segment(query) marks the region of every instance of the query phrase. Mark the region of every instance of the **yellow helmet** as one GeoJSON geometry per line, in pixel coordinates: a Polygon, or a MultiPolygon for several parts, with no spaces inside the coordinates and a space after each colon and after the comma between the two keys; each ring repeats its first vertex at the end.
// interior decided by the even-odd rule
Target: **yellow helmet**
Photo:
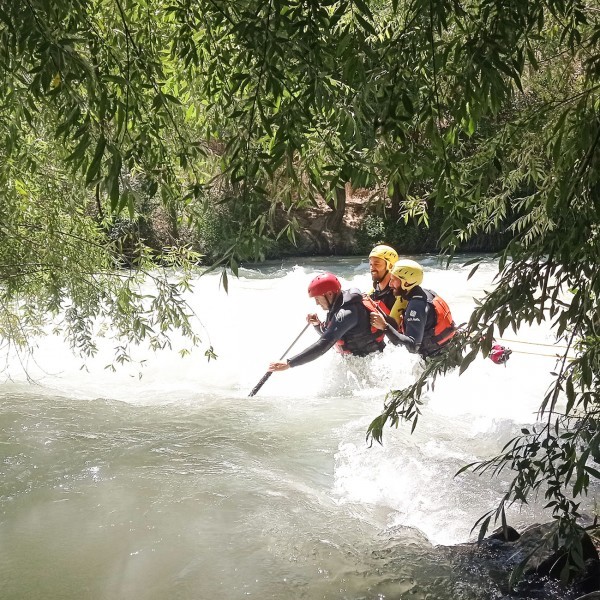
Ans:
{"type": "Polygon", "coordinates": [[[386,261],[388,270],[391,270],[392,266],[395,264],[398,259],[398,254],[394,249],[389,246],[385,245],[377,245],[370,251],[369,258],[374,257],[382,259],[386,261]]]}
{"type": "Polygon", "coordinates": [[[396,262],[391,270],[391,275],[401,280],[402,286],[403,289],[408,291],[414,287],[421,284],[423,280],[423,268],[416,262],[409,259],[401,259],[396,262]]]}

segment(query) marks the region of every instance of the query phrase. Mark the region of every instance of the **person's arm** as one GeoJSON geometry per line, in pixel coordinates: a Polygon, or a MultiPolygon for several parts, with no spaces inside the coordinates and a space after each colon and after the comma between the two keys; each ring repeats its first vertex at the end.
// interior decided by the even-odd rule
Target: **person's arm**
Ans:
{"type": "MultiPolygon", "coordinates": [[[[306,319],[309,324],[312,324],[315,330],[320,336],[322,336],[324,329],[324,324],[321,322],[316,313],[311,313],[307,315],[306,319]]],[[[328,350],[330,346],[326,347],[322,350],[323,343],[322,341],[322,337],[320,337],[318,342],[315,343],[300,354],[310,351],[316,353],[315,358],[328,350]]],[[[290,368],[290,360],[280,361],[282,360],[270,363],[268,370],[271,371],[283,371],[290,368]]]]}
{"type": "Polygon", "coordinates": [[[295,367],[312,361],[325,353],[351,329],[358,324],[358,312],[356,307],[350,307],[338,311],[328,327],[323,332],[319,340],[304,350],[287,361],[288,367],[295,367]]]}
{"type": "Polygon", "coordinates": [[[396,330],[393,325],[389,325],[385,330],[386,339],[390,341],[394,345],[402,345],[407,348],[408,352],[414,353],[418,352],[420,344],[416,344],[414,338],[410,336],[403,334],[396,330]]]}
{"type": "Polygon", "coordinates": [[[383,316],[378,314],[371,318],[371,322],[374,327],[384,330],[386,337],[393,345],[403,345],[412,353],[418,352],[423,339],[429,308],[428,303],[419,299],[411,301],[407,307],[404,316],[404,323],[405,333],[400,333],[397,329],[397,325],[394,319],[388,316],[384,320],[383,316]]]}

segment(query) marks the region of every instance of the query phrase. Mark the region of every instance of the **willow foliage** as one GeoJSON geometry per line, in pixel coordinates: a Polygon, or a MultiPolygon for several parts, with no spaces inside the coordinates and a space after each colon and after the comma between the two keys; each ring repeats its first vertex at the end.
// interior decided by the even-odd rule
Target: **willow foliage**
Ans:
{"type": "Polygon", "coordinates": [[[450,253],[475,234],[506,231],[511,239],[501,257],[495,289],[477,306],[463,335],[454,344],[447,360],[432,361],[412,387],[390,393],[383,414],[372,423],[368,434],[381,442],[384,424],[408,420],[415,426],[420,414],[421,394],[461,351],[463,372],[480,352],[487,356],[495,334],[510,328],[517,333],[521,324],[549,320],[564,351],[556,366],[553,385],[540,404],[540,423],[532,430],[524,429],[497,457],[468,467],[480,473],[497,473],[509,467],[516,475],[499,506],[480,519],[482,538],[492,517],[505,523],[504,505],[542,496],[556,521],[550,544],[569,556],[561,575],[566,581],[583,568],[581,497],[598,484],[600,458],[598,361],[600,349],[600,283],[597,267],[600,252],[598,143],[600,139],[598,83],[600,26],[596,9],[580,2],[534,2],[525,4],[480,2],[469,5],[474,9],[461,33],[468,33],[461,48],[453,47],[451,39],[440,35],[440,89],[450,93],[455,85],[467,102],[450,94],[440,94],[448,121],[443,125],[443,170],[431,190],[437,204],[445,209],[445,245],[450,253]],[[449,52],[473,53],[469,66],[457,78],[449,77],[449,52]],[[451,120],[465,110],[460,123],[451,120]]]}
{"type": "MultiPolygon", "coordinates": [[[[347,181],[384,190],[403,199],[407,216],[437,209],[445,215],[444,246],[450,254],[478,233],[507,232],[511,240],[501,257],[497,286],[477,307],[456,352],[465,351],[462,370],[481,352],[488,353],[494,333],[548,317],[577,360],[559,364],[554,388],[541,403],[546,425],[515,440],[504,454],[477,469],[513,467],[517,476],[503,501],[526,500],[531,493],[544,493],[558,523],[555,541],[576,539],[580,526],[577,499],[599,475],[592,463],[598,458],[599,251],[600,27],[596,6],[581,0],[371,0],[28,0],[0,5],[0,291],[2,335],[17,342],[42,325],[47,311],[65,314],[67,332],[75,345],[93,352],[93,320],[100,312],[114,318],[120,336],[164,344],[172,327],[193,335],[181,293],[189,283],[184,272],[199,256],[180,251],[160,260],[184,270],[182,281],[161,277],[158,292],[147,298],[133,279],[115,268],[124,244],[116,226],[120,214],[134,222],[145,201],[160,202],[174,226],[200,224],[216,194],[233,217],[223,224],[221,263],[236,271],[239,260],[261,256],[272,237],[286,233],[293,239],[293,220],[278,231],[273,216],[278,205],[290,210],[320,193],[335,199],[335,189],[347,181]],[[558,415],[560,394],[566,395],[566,408],[558,415]]],[[[385,424],[418,419],[421,392],[445,365],[434,363],[414,386],[390,394],[383,414],[372,423],[369,434],[380,441],[385,424]]],[[[146,248],[136,246],[132,261],[137,275],[157,261],[146,248]]]]}

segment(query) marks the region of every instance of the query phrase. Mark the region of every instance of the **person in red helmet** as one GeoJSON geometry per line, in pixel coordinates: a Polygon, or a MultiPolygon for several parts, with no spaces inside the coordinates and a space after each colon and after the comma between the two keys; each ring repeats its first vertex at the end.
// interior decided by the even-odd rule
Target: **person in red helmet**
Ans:
{"type": "Polygon", "coordinates": [[[320,335],[319,340],[301,352],[286,361],[278,361],[270,364],[269,371],[281,371],[310,362],[322,355],[336,344],[341,352],[358,356],[365,356],[373,352],[384,350],[383,333],[370,326],[370,311],[375,309],[368,306],[361,292],[355,288],[343,290],[337,277],[331,273],[325,273],[313,278],[308,287],[308,295],[314,299],[317,305],[327,312],[325,321],[321,322],[316,313],[312,313],[307,316],[307,321],[314,325],[320,335]]]}

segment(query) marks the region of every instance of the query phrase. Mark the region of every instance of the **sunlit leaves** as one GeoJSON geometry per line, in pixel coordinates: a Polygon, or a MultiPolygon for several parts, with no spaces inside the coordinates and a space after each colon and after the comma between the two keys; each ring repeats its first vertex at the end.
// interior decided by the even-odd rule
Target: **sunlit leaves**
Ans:
{"type": "MultiPolygon", "coordinates": [[[[493,467],[509,466],[518,472],[509,497],[522,501],[547,485],[549,507],[568,523],[578,508],[565,497],[565,486],[579,497],[597,475],[598,444],[595,435],[598,400],[598,326],[600,213],[599,28],[594,7],[578,0],[516,2],[425,0],[411,2],[350,0],[170,0],[142,3],[129,0],[32,0],[4,3],[0,9],[0,162],[1,220],[7,242],[0,245],[7,304],[19,296],[35,300],[20,312],[34,330],[41,321],[32,306],[60,312],[71,299],[65,324],[77,348],[94,348],[88,319],[111,305],[120,331],[158,347],[167,342],[159,335],[179,327],[191,333],[180,293],[188,285],[183,277],[174,288],[164,280],[150,311],[164,317],[160,322],[143,313],[148,302],[135,283],[104,276],[120,261],[144,269],[154,258],[134,231],[142,215],[160,204],[174,234],[184,225],[207,232],[216,267],[236,272],[241,260],[266,257],[275,239],[295,240],[294,208],[323,197],[335,206],[344,183],[371,188],[383,205],[393,196],[398,217],[427,225],[429,210],[441,211],[445,219],[441,244],[451,253],[480,235],[498,235],[507,241],[495,287],[477,307],[451,361],[465,371],[478,355],[490,352],[493,334],[550,319],[558,341],[568,348],[556,370],[556,384],[540,402],[550,422],[563,399],[566,416],[541,433],[524,433],[493,467]]],[[[412,387],[389,394],[383,414],[373,422],[368,434],[380,442],[384,425],[420,419],[420,396],[445,366],[434,361],[412,387]]],[[[157,260],[183,270],[201,257],[184,253],[175,260],[169,253],[157,260]]],[[[19,340],[14,304],[5,310],[4,331],[19,340]]],[[[127,344],[120,344],[119,361],[128,359],[127,344]]]]}

